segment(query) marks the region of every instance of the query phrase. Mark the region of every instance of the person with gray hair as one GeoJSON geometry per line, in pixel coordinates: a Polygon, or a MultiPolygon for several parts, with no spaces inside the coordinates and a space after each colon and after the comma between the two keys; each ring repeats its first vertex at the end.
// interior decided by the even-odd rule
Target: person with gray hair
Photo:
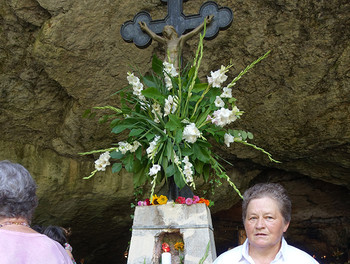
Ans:
{"type": "Polygon", "coordinates": [[[243,245],[238,246],[222,254],[215,260],[213,264],[229,264],[233,263],[252,264],[280,264],[285,263],[292,264],[296,263],[309,264],[315,264],[319,263],[315,259],[305,252],[290,245],[288,245],[283,235],[288,229],[291,219],[291,201],[286,191],[282,185],[275,183],[259,183],[246,190],[243,196],[242,211],[242,216],[247,238],[243,245]]]}
{"type": "Polygon", "coordinates": [[[36,193],[37,186],[34,180],[28,171],[22,165],[6,161],[0,161],[0,264],[7,264],[19,263],[24,264],[73,264],[65,249],[59,243],[36,231],[30,227],[31,220],[35,209],[38,204],[38,199],[36,193]]]}

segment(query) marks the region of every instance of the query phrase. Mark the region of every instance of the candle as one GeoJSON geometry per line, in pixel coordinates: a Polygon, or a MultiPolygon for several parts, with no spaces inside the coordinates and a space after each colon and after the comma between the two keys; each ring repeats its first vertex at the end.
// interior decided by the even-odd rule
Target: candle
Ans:
{"type": "Polygon", "coordinates": [[[162,264],[171,264],[171,253],[169,252],[163,252],[161,255],[162,264]]]}

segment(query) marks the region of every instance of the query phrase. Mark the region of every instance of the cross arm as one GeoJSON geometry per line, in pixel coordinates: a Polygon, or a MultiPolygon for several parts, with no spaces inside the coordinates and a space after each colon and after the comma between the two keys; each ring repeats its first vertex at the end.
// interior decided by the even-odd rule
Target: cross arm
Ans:
{"type": "Polygon", "coordinates": [[[208,15],[210,16],[206,16],[204,21],[201,24],[191,31],[181,36],[182,41],[186,42],[189,39],[193,36],[196,35],[203,30],[205,23],[208,25],[212,22],[214,16],[212,15],[208,15]]]}
{"type": "Polygon", "coordinates": [[[147,33],[150,37],[156,41],[157,41],[164,44],[166,43],[166,39],[162,37],[161,37],[153,32],[154,31],[150,30],[146,22],[140,21],[139,23],[141,30],[147,33]]]}

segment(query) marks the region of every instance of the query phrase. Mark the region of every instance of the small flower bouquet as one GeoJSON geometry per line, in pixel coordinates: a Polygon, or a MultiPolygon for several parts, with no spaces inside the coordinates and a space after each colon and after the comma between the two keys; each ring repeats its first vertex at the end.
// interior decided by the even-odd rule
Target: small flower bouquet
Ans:
{"type": "MultiPolygon", "coordinates": [[[[199,198],[199,196],[194,195],[193,198],[187,198],[180,196],[178,196],[174,202],[174,204],[183,204],[190,205],[200,203],[205,203],[209,208],[213,203],[213,202],[204,198],[199,198]]],[[[157,195],[153,195],[151,200],[149,199],[144,200],[146,201],[138,201],[138,206],[143,206],[158,205],[162,205],[167,203],[168,202],[168,198],[164,195],[160,195],[159,198],[157,195]]]]}
{"type": "Polygon", "coordinates": [[[229,147],[231,143],[243,144],[263,152],[271,161],[278,162],[272,158],[271,154],[247,141],[253,138],[252,133],[246,131],[232,129],[232,123],[243,116],[243,111],[239,110],[236,104],[237,100],[232,96],[232,90],[237,81],[251,68],[267,56],[269,52],[256,60],[239,73],[236,77],[225,86],[223,84],[229,78],[226,74],[233,65],[223,66],[219,69],[211,72],[207,78],[207,82],[201,82],[198,77],[203,51],[203,42],[204,34],[201,34],[197,51],[192,64],[177,72],[172,64],[153,57],[152,65],[153,73],[149,75],[137,77],[134,73],[128,72],[127,77],[129,86],[120,93],[122,100],[122,108],[116,108],[112,106],[96,107],[96,109],[110,110],[112,114],[107,116],[113,133],[118,135],[127,132],[125,141],[115,142],[110,148],[81,153],[83,155],[102,153],[95,163],[95,169],[87,179],[95,175],[99,171],[104,171],[112,162],[112,171],[118,173],[123,167],[132,174],[135,187],[140,186],[148,182],[152,184],[151,193],[152,198],[156,184],[172,176],[176,184],[180,189],[187,185],[195,189],[195,177],[202,177],[206,182],[210,176],[215,176],[227,181],[240,196],[240,192],[225,172],[217,154],[212,151],[212,142],[229,147]]]}

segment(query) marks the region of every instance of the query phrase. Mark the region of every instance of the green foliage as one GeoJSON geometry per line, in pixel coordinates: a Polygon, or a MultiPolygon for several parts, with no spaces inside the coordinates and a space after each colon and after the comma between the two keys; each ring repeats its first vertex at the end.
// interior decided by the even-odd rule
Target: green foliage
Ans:
{"type": "MultiPolygon", "coordinates": [[[[271,161],[278,162],[272,158],[271,154],[247,141],[253,139],[253,133],[242,130],[227,129],[228,124],[241,117],[243,112],[238,110],[236,104],[237,100],[229,94],[225,96],[222,88],[214,82],[202,82],[197,78],[203,52],[203,41],[204,35],[201,35],[196,56],[192,64],[184,69],[177,75],[169,70],[168,66],[153,55],[152,66],[153,73],[139,78],[128,72],[129,86],[120,93],[121,99],[121,109],[112,106],[98,107],[94,109],[111,111],[113,114],[105,115],[101,120],[110,122],[111,132],[118,135],[127,132],[127,141],[115,143],[113,148],[80,153],[84,155],[105,152],[110,153],[113,172],[119,172],[123,167],[129,172],[133,174],[133,182],[136,188],[148,182],[152,182],[152,194],[156,184],[169,177],[174,177],[175,184],[181,189],[187,184],[195,188],[194,182],[190,176],[202,177],[207,182],[211,175],[216,175],[218,179],[227,180],[237,193],[241,195],[235,185],[226,174],[216,155],[212,151],[212,145],[208,139],[212,139],[220,144],[240,143],[249,146],[266,154],[271,161]],[[221,117],[217,117],[222,108],[230,114],[230,122],[221,124],[221,117]],[[162,168],[154,173],[150,173],[158,165],[162,168]]],[[[234,78],[225,89],[231,89],[242,76],[257,63],[266,57],[270,53],[268,52],[249,65],[234,78]]],[[[219,70],[222,76],[231,68],[232,64],[219,70]]],[[[100,166],[108,165],[109,160],[100,158],[100,166]]],[[[84,113],[84,117],[93,117],[94,113],[90,110],[84,113]]],[[[88,178],[92,177],[101,168],[97,168],[88,178]]]]}

